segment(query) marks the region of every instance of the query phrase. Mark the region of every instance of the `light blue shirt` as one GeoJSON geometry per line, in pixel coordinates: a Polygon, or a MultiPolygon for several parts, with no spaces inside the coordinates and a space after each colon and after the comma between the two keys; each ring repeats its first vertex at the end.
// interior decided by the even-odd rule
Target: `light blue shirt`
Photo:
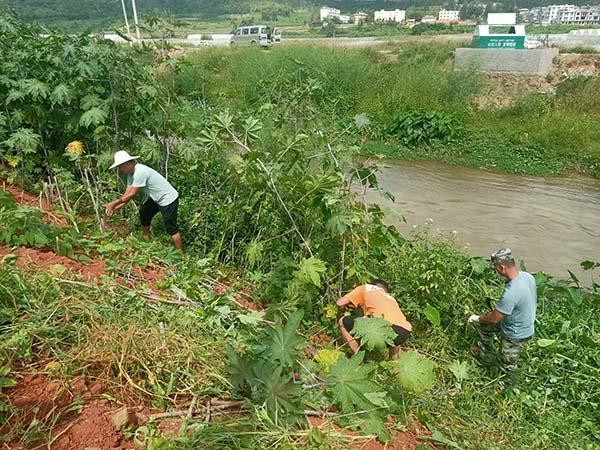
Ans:
{"type": "Polygon", "coordinates": [[[502,297],[495,308],[506,316],[500,323],[501,330],[506,336],[516,339],[523,339],[531,337],[534,333],[534,325],[536,314],[536,299],[537,295],[535,278],[527,272],[521,271],[514,279],[507,283],[502,297]]]}
{"type": "Polygon", "coordinates": [[[134,174],[128,175],[127,182],[128,186],[139,187],[156,203],[160,206],[167,206],[175,201],[179,195],[172,185],[161,175],[153,169],[138,162],[135,166],[134,174]]]}

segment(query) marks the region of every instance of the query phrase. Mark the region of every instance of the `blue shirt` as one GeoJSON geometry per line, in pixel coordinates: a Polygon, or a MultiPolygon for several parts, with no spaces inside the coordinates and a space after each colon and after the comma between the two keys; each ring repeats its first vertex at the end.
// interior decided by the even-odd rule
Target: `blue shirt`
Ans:
{"type": "Polygon", "coordinates": [[[521,271],[514,279],[507,283],[502,297],[495,308],[506,316],[500,323],[501,330],[506,336],[516,339],[523,339],[531,337],[534,333],[534,325],[536,314],[536,284],[535,279],[531,274],[521,271]]]}
{"type": "Polygon", "coordinates": [[[178,193],[168,181],[154,169],[139,163],[136,163],[133,175],[128,175],[128,186],[139,187],[157,204],[160,206],[168,206],[178,198],[178,193]]]}

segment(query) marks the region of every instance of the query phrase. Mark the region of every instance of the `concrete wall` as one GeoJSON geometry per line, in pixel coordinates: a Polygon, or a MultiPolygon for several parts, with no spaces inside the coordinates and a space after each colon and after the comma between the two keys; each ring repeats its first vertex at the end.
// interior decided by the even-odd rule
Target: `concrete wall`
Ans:
{"type": "Polygon", "coordinates": [[[539,34],[528,36],[528,38],[536,40],[548,45],[555,46],[563,49],[567,49],[577,47],[586,47],[593,48],[600,53],[600,28],[591,30],[585,29],[573,31],[567,34],[539,34]]]}
{"type": "Polygon", "coordinates": [[[554,58],[558,56],[559,52],[557,48],[531,49],[526,50],[498,49],[456,48],[454,70],[473,70],[485,72],[506,73],[518,73],[536,75],[544,75],[550,71],[554,58]]]}

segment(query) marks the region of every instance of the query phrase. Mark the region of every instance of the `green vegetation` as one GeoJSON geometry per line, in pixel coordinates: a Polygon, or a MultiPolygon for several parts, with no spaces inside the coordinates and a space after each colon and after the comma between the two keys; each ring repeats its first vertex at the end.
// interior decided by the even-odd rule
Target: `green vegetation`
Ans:
{"type": "MultiPolygon", "coordinates": [[[[234,52],[215,49],[193,55],[186,59],[187,65],[177,77],[180,92],[197,93],[198,82],[192,79],[198,74],[208,93],[201,100],[262,117],[268,105],[278,105],[284,95],[298,79],[310,85],[313,107],[305,114],[330,121],[340,131],[350,128],[356,115],[365,114],[370,124],[349,136],[349,145],[365,144],[361,152],[393,158],[435,159],[452,163],[508,172],[541,175],[561,175],[571,170],[600,177],[600,100],[594,93],[600,86],[599,77],[582,77],[568,78],[558,82],[555,93],[522,93],[512,98],[509,107],[477,106],[480,99],[493,103],[486,91],[496,82],[481,76],[452,71],[453,48],[461,44],[433,43],[408,40],[371,49],[348,49],[295,46],[280,47],[268,52],[242,50],[234,52]],[[404,117],[422,121],[427,130],[406,124],[400,129],[395,124],[404,117]],[[411,133],[432,134],[425,141],[411,133]],[[437,117],[434,122],[426,117],[437,117]],[[433,130],[444,127],[443,132],[433,130]]],[[[492,95],[504,96],[504,91],[492,90],[492,95]]]]}
{"type": "MultiPolygon", "coordinates": [[[[596,132],[574,122],[575,116],[589,125],[597,121],[596,79],[575,79],[559,84],[556,96],[530,97],[508,109],[478,112],[470,102],[480,91],[482,80],[450,71],[451,45],[408,45],[389,53],[294,46],[265,51],[254,49],[209,49],[180,60],[168,57],[167,47],[119,47],[80,36],[69,37],[56,32],[46,39],[7,15],[0,25],[8,39],[0,41],[2,117],[0,139],[1,176],[37,189],[46,182],[71,224],[60,228],[44,223],[42,214],[17,204],[5,193],[0,199],[0,237],[3,245],[23,244],[70,255],[74,259],[107,262],[97,281],[82,279],[62,264],[24,268],[14,253],[5,254],[0,265],[0,425],[10,445],[32,448],[51,447],[59,419],[80,410],[85,399],[77,398],[61,410],[26,412],[9,402],[12,382],[34,372],[67,383],[79,376],[108,383],[106,397],[120,404],[142,404],[162,411],[185,407],[181,432],[176,437],[162,437],[156,419],[126,432],[148,449],[237,448],[344,448],[351,444],[342,435],[308,428],[304,413],[327,412],[338,425],[386,440],[399,430],[415,429],[417,422],[430,431],[422,444],[469,448],[595,448],[600,442],[598,431],[599,320],[600,290],[597,279],[560,281],[538,272],[539,300],[537,332],[524,353],[521,383],[511,392],[497,392],[498,369],[481,369],[466,355],[476,333],[465,323],[468,313],[487,309],[486,299],[498,297],[503,285],[484,260],[463,254],[450,242],[430,239],[426,228],[407,239],[387,224],[382,208],[364,203],[359,193],[378,186],[376,168],[363,158],[365,144],[380,144],[435,156],[438,148],[460,149],[472,131],[501,133],[523,117],[555,127],[534,133],[542,157],[578,133],[581,154],[597,152],[596,132]],[[158,242],[148,243],[112,230],[98,210],[120,186],[105,169],[114,149],[129,149],[166,174],[182,195],[180,218],[187,253],[174,252],[156,225],[158,242]],[[415,327],[409,349],[396,362],[381,361],[387,337],[381,326],[357,327],[366,351],[350,358],[332,342],[336,324],[335,301],[343,291],[374,277],[385,278],[415,327]],[[240,400],[241,413],[208,421],[204,405],[198,418],[187,417],[190,402],[205,405],[208,399],[240,400]],[[165,274],[153,283],[134,274],[159,265],[165,274]],[[70,243],[69,253],[53,246],[56,239],[70,243]]],[[[130,207],[119,218],[136,225],[136,211],[130,207]]],[[[586,260],[581,267],[597,277],[599,264],[586,260]]],[[[527,156],[531,145],[525,139],[521,152],[527,156]]]]}

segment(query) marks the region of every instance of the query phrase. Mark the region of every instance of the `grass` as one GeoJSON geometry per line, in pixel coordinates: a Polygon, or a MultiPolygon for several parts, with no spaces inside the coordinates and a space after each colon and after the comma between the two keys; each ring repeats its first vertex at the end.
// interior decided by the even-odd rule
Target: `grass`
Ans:
{"type": "MultiPolygon", "coordinates": [[[[40,370],[34,355],[45,354],[48,358],[57,362],[51,370],[52,375],[68,378],[79,375],[108,380],[115,390],[137,394],[137,398],[151,399],[155,406],[163,407],[176,403],[178,398],[196,394],[214,394],[226,390],[227,383],[220,373],[224,360],[221,342],[224,338],[223,331],[203,316],[207,309],[199,310],[177,311],[172,306],[150,305],[140,292],[115,285],[89,285],[60,281],[46,274],[23,275],[8,263],[0,267],[2,281],[19,287],[18,292],[8,286],[2,289],[3,295],[14,299],[13,309],[3,304],[3,322],[14,323],[9,327],[3,326],[3,333],[10,337],[3,341],[0,351],[3,360],[18,361],[34,370],[40,370]],[[18,316],[22,322],[17,325],[18,316]]],[[[199,294],[209,299],[215,296],[206,292],[199,294]]]]}

